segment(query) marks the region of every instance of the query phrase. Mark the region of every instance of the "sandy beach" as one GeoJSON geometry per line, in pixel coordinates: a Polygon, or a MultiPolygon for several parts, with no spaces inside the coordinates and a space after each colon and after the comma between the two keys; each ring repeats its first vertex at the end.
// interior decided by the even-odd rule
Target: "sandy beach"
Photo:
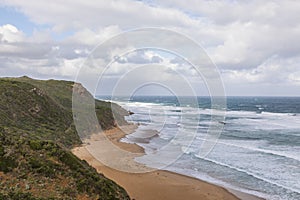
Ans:
{"type": "MultiPolygon", "coordinates": [[[[254,200],[261,199],[254,196],[234,191],[229,191],[219,186],[215,185],[190,177],[162,170],[157,170],[144,173],[130,173],[110,168],[106,166],[90,153],[91,149],[97,151],[97,146],[99,149],[99,142],[104,138],[99,134],[97,135],[93,135],[90,139],[86,140],[83,146],[74,148],[72,152],[81,159],[85,160],[98,171],[122,186],[128,193],[131,199],[140,200],[180,200],[184,199],[195,200],[230,200],[239,199],[254,200]]],[[[130,125],[125,127],[112,129],[104,132],[105,134],[110,141],[119,148],[123,149],[130,152],[136,153],[136,155],[142,155],[144,152],[143,148],[135,144],[129,144],[121,142],[119,140],[136,129],[136,125],[130,125]]],[[[145,166],[138,164],[133,160],[135,156],[124,158],[129,169],[136,167],[146,169],[145,166]]],[[[114,153],[110,153],[110,158],[115,157],[114,153]]],[[[101,148],[106,148],[102,144],[101,148]]],[[[114,166],[114,168],[118,168],[118,166],[114,166]]]]}

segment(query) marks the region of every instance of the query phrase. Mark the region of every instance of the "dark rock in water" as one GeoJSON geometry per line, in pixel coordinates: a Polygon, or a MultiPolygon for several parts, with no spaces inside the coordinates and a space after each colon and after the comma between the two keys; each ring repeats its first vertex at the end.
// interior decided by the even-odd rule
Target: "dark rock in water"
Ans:
{"type": "Polygon", "coordinates": [[[128,114],[131,115],[136,114],[134,112],[130,111],[128,111],[128,114]]]}

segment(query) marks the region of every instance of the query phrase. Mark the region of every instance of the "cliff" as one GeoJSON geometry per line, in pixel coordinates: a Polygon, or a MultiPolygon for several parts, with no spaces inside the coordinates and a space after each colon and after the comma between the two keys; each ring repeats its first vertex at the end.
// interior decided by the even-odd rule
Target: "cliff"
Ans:
{"type": "MultiPolygon", "coordinates": [[[[100,174],[85,162],[80,160],[71,153],[69,149],[82,143],[75,129],[72,111],[72,94],[73,86],[77,84],[81,89],[82,94],[91,97],[91,94],[83,87],[75,82],[51,80],[44,81],[31,79],[27,77],[20,78],[0,78],[0,181],[0,199],[99,199],[103,200],[110,199],[129,199],[125,190],[100,174]]],[[[95,100],[96,115],[102,128],[109,129],[116,125],[115,117],[119,123],[126,123],[123,116],[129,113],[117,105],[106,102],[95,100]],[[117,116],[113,116],[112,109],[118,109],[117,116]]]]}

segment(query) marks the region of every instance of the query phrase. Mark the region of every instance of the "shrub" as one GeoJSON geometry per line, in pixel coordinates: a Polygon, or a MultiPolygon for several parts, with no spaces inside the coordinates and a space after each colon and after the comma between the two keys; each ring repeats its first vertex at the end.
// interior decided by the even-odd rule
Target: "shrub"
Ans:
{"type": "Polygon", "coordinates": [[[64,163],[68,166],[69,166],[69,168],[73,170],[77,170],[79,169],[81,165],[80,164],[80,160],[74,155],[70,152],[69,152],[65,151],[67,152],[62,152],[60,156],[59,157],[60,161],[64,163]]]}
{"type": "Polygon", "coordinates": [[[12,171],[13,169],[17,167],[17,164],[13,158],[7,157],[0,157],[0,171],[3,171],[5,173],[12,171]]]}
{"type": "Polygon", "coordinates": [[[75,199],[77,194],[77,192],[73,189],[69,187],[68,186],[65,190],[64,188],[63,194],[64,194],[69,197],[73,199],[75,199]]]}
{"type": "Polygon", "coordinates": [[[42,163],[37,159],[32,157],[32,158],[29,159],[29,163],[32,168],[35,169],[42,167],[42,163]]]}
{"type": "Polygon", "coordinates": [[[4,148],[1,143],[0,146],[0,157],[4,156],[5,153],[4,148]]]}
{"type": "Polygon", "coordinates": [[[29,145],[32,150],[41,150],[42,149],[42,145],[41,141],[35,140],[30,140],[29,145]]]}

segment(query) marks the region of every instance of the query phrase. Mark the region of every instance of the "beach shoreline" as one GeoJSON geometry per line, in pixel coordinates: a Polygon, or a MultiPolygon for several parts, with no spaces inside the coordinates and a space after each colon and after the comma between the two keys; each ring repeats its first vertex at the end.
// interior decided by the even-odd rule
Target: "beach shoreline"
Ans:
{"type": "MultiPolygon", "coordinates": [[[[261,198],[248,194],[233,190],[229,190],[220,186],[200,180],[196,178],[187,176],[172,172],[163,170],[153,170],[142,173],[131,173],[109,168],[93,156],[95,154],[90,152],[90,149],[95,149],[96,146],[99,146],[99,135],[93,135],[91,138],[84,141],[84,145],[72,149],[72,152],[78,157],[83,160],[85,160],[99,172],[108,178],[114,181],[125,189],[131,198],[137,200],[147,200],[162,199],[166,200],[197,199],[210,200],[215,199],[232,200],[236,199],[251,200],[259,200],[261,198]]],[[[136,130],[137,125],[131,124],[129,125],[111,129],[104,132],[106,137],[117,147],[126,151],[142,155],[144,154],[144,149],[136,144],[130,144],[119,141],[128,134],[132,133],[136,130]]],[[[133,168],[136,167],[147,169],[142,165],[137,165],[133,157],[126,159],[128,166],[133,168]]]]}

